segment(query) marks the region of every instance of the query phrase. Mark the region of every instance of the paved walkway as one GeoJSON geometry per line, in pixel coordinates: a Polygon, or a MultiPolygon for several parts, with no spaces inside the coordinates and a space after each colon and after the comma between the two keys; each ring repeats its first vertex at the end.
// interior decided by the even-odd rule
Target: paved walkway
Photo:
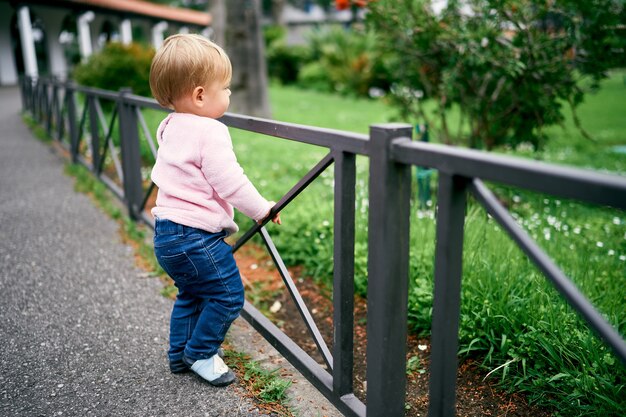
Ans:
{"type": "Polygon", "coordinates": [[[236,385],[223,389],[214,388],[190,374],[174,375],[169,372],[166,356],[168,324],[171,301],[159,295],[161,285],[157,280],[145,278],[135,266],[131,249],[120,243],[117,225],[92,204],[87,196],[73,192],[73,180],[63,174],[63,161],[45,145],[34,139],[18,115],[21,104],[17,88],[0,88],[0,245],[0,416],[262,416],[236,385]]]}

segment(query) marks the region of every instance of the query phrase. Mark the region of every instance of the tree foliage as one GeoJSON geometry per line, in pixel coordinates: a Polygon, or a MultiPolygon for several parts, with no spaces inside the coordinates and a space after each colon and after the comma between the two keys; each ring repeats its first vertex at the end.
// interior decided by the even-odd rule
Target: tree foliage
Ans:
{"type": "Polygon", "coordinates": [[[539,149],[544,141],[543,127],[563,122],[563,103],[574,111],[584,98],[581,80],[585,78],[591,81],[585,85],[595,87],[607,74],[607,70],[616,65],[624,46],[618,31],[624,20],[624,0],[450,0],[444,9],[435,14],[429,0],[378,0],[369,4],[368,23],[376,31],[381,46],[391,50],[387,64],[394,84],[392,99],[403,111],[403,116],[415,118],[436,128],[442,141],[448,143],[466,142],[470,147],[484,147],[488,149],[507,144],[512,146],[526,142],[539,149]],[[459,107],[462,117],[454,132],[449,122],[450,110],[455,104],[459,107]],[[427,112],[422,104],[425,97],[437,102],[435,114],[427,112]]]}

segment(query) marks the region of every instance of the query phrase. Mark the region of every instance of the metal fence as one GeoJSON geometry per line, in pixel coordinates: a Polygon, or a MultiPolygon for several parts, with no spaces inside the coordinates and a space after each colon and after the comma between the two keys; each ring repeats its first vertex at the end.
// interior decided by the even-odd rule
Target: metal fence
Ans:
{"type": "MultiPolygon", "coordinates": [[[[247,301],[241,315],[260,333],[345,415],[374,417],[403,416],[405,411],[407,316],[411,171],[413,165],[438,170],[437,216],[430,374],[429,416],[454,416],[464,227],[467,195],[471,194],[503,228],[573,308],[626,365],[626,342],[515,220],[484,183],[488,181],[594,204],[626,209],[626,179],[622,177],[432,144],[411,141],[412,128],[404,124],[373,125],[367,135],[278,122],[228,113],[221,120],[230,127],[327,148],[329,153],[279,200],[272,212],[280,211],[330,166],[334,166],[334,223],[333,346],[331,352],[322,338],[264,224],[257,224],[245,233],[234,246],[235,251],[256,234],[260,235],[298,308],[324,361],[319,364],[247,301]],[[353,394],[353,323],[356,155],[369,157],[368,281],[367,308],[367,406],[353,394]]],[[[142,171],[140,142],[146,142],[154,158],[157,147],[142,115],[143,108],[164,111],[155,101],[123,91],[117,93],[41,78],[21,80],[21,89],[24,109],[46,128],[47,133],[68,148],[74,162],[82,163],[104,182],[127,205],[130,217],[142,220],[153,227],[153,220],[144,210],[154,186],[142,171]],[[108,122],[100,101],[107,102],[108,122]],[[105,159],[110,160],[108,171],[104,169],[105,159]]]]}

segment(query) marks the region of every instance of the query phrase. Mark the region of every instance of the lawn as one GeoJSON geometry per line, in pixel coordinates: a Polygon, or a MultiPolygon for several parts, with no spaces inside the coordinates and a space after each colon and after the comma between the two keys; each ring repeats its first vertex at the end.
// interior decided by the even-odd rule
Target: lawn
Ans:
{"type": "MultiPolygon", "coordinates": [[[[480,358],[492,378],[497,378],[505,388],[527,393],[531,400],[555,410],[555,416],[618,415],[626,406],[626,370],[571,310],[541,274],[490,217],[470,198],[466,223],[460,338],[462,357],[480,358]]],[[[522,226],[554,260],[622,334],[626,333],[626,314],[624,290],[626,286],[626,216],[622,211],[583,204],[495,185],[494,190],[522,226]]],[[[550,127],[547,131],[549,138],[546,148],[536,154],[527,146],[496,151],[511,155],[626,175],[626,153],[616,152],[617,147],[626,145],[626,71],[618,71],[606,80],[597,94],[589,94],[578,111],[582,124],[594,140],[588,140],[577,131],[569,113],[563,127],[550,127]]],[[[269,225],[270,232],[287,265],[303,265],[308,273],[321,284],[329,285],[332,279],[333,179],[332,167],[282,212],[283,226],[269,225]]],[[[382,101],[354,99],[274,85],[269,89],[274,120],[366,133],[372,124],[396,121],[396,112],[382,101]]],[[[247,174],[265,196],[276,201],[327,153],[326,149],[231,129],[236,154],[247,174]]],[[[409,320],[412,333],[429,335],[435,238],[434,202],[422,210],[414,200],[411,221],[409,320]]],[[[359,156],[357,166],[355,282],[357,292],[365,296],[367,285],[367,159],[359,156]]],[[[164,113],[147,113],[154,129],[164,113]]],[[[238,214],[237,219],[243,230],[252,225],[251,221],[238,214]]],[[[436,188],[435,173],[431,182],[436,188]]]]}
{"type": "MultiPolygon", "coordinates": [[[[466,225],[462,305],[460,337],[462,355],[484,358],[484,366],[508,388],[527,392],[531,400],[553,408],[561,415],[617,415],[626,405],[624,392],[626,373],[616,358],[593,336],[537,270],[485,212],[470,200],[466,225]]],[[[499,186],[495,190],[521,224],[624,335],[626,326],[624,288],[626,284],[626,216],[621,211],[587,205],[499,186]]],[[[528,158],[621,174],[626,173],[626,155],[615,151],[616,146],[626,144],[626,119],[623,115],[626,93],[625,72],[616,72],[605,82],[598,94],[588,95],[578,112],[583,125],[596,141],[585,139],[576,129],[569,114],[564,127],[549,127],[549,142],[542,152],[533,154],[528,147],[498,151],[528,158]]],[[[328,284],[332,276],[332,169],[283,211],[283,227],[270,226],[270,231],[287,264],[304,265],[309,273],[320,282],[328,284]]],[[[395,121],[395,112],[382,101],[349,99],[287,87],[273,86],[270,91],[274,119],[283,121],[366,133],[371,124],[395,121]]],[[[238,158],[251,179],[268,198],[277,200],[325,154],[328,150],[231,129],[238,158]]],[[[435,223],[433,209],[420,210],[415,203],[411,223],[411,277],[409,303],[409,320],[413,333],[428,334],[430,330],[435,223]]],[[[356,289],[362,295],[366,294],[367,159],[359,158],[357,177],[357,198],[356,289]]],[[[250,223],[242,217],[237,218],[244,229],[250,223]]]]}

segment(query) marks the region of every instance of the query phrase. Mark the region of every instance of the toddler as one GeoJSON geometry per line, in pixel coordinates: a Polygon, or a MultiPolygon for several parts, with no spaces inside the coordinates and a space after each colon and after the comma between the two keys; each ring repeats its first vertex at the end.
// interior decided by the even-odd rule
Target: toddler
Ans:
{"type": "MultiPolygon", "coordinates": [[[[171,313],[169,359],[171,372],[178,373],[191,370],[214,386],[225,386],[235,381],[235,376],[223,362],[220,346],[231,323],[237,317],[244,302],[244,288],[230,247],[223,239],[239,229],[233,219],[233,206],[256,221],[266,218],[273,204],[262,197],[244,173],[235,156],[227,127],[216,119],[225,114],[230,102],[230,83],[232,72],[230,60],[222,48],[202,36],[189,34],[168,37],[153,59],[150,72],[150,85],[153,95],[161,105],[175,110],[162,121],[157,130],[158,154],[151,176],[158,189],[156,205],[152,210],[155,221],[154,250],[159,263],[174,281],[179,291],[171,313]]],[[[280,217],[278,213],[272,220],[280,225],[280,217]]]]}

